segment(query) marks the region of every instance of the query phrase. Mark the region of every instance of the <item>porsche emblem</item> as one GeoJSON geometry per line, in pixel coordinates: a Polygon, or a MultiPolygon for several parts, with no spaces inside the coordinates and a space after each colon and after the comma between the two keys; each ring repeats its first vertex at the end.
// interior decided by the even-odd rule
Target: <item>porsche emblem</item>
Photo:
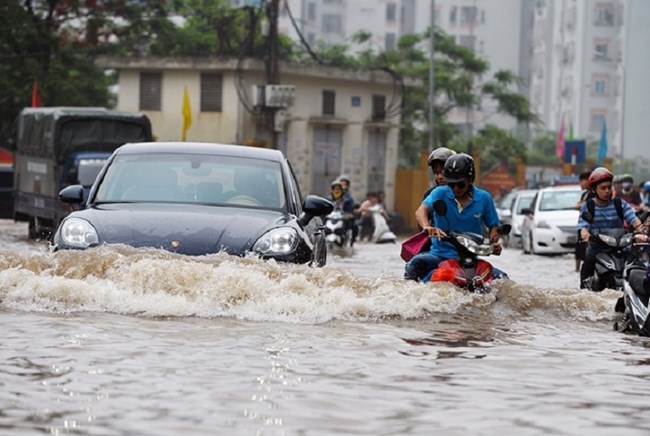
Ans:
{"type": "Polygon", "coordinates": [[[179,247],[180,246],[180,242],[176,240],[172,240],[174,241],[171,241],[171,247],[175,249],[179,247]]]}

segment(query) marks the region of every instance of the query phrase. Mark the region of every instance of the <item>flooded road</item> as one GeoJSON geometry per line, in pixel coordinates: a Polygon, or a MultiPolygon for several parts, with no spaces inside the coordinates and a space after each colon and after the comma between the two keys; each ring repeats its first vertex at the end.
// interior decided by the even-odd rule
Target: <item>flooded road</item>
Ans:
{"type": "Polygon", "coordinates": [[[0,221],[0,325],[4,336],[0,348],[0,434],[277,435],[467,435],[543,435],[648,435],[646,392],[650,375],[650,341],[612,331],[616,291],[595,294],[580,290],[572,256],[538,257],[507,249],[492,261],[512,278],[500,284],[493,295],[470,295],[445,284],[423,285],[403,281],[399,245],[358,244],[352,258],[330,257],[327,267],[319,269],[217,255],[192,258],[151,250],[105,247],[84,252],[50,253],[46,245],[27,241],[25,225],[0,221]]]}

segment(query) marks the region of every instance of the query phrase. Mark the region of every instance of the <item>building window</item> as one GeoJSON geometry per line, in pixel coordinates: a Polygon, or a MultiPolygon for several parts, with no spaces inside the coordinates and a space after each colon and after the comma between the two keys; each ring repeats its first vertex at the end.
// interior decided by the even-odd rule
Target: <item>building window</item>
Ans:
{"type": "Polygon", "coordinates": [[[457,24],[457,9],[459,9],[455,6],[453,6],[450,10],[450,19],[449,17],[450,24],[454,25],[457,24]]]}
{"type": "Polygon", "coordinates": [[[606,121],[607,113],[606,109],[592,109],[590,113],[590,125],[589,127],[590,131],[599,132],[601,131],[603,125],[606,121]]]}
{"type": "Polygon", "coordinates": [[[342,25],[341,15],[325,14],[324,13],[322,23],[323,21],[322,29],[324,33],[332,33],[337,34],[341,33],[342,25]]]}
{"type": "Polygon", "coordinates": [[[162,73],[158,72],[142,72],[140,75],[140,102],[139,109],[142,110],[161,111],[162,80],[162,73]]]}
{"type": "Polygon", "coordinates": [[[594,60],[610,60],[610,49],[611,41],[608,39],[597,38],[594,42],[594,60]]]}
{"type": "Polygon", "coordinates": [[[396,4],[394,3],[388,3],[386,6],[386,21],[390,23],[394,23],[396,20],[396,4]]]}
{"type": "Polygon", "coordinates": [[[592,77],[592,95],[597,96],[609,96],[610,81],[609,76],[605,74],[594,74],[592,77]]]}
{"type": "Polygon", "coordinates": [[[386,99],[385,95],[372,95],[372,120],[380,121],[381,120],[385,120],[386,116],[386,99]]]}
{"type": "Polygon", "coordinates": [[[316,20],[316,4],[314,3],[309,3],[307,7],[307,19],[312,22],[316,20]]]}
{"type": "Polygon", "coordinates": [[[396,46],[396,35],[393,33],[386,33],[385,36],[385,49],[388,50],[394,50],[396,46]]]}
{"type": "Polygon", "coordinates": [[[476,24],[477,16],[477,7],[473,6],[463,6],[461,9],[461,25],[472,25],[476,24]]]}
{"type": "Polygon", "coordinates": [[[307,35],[307,41],[309,45],[314,45],[316,41],[316,38],[314,33],[313,32],[309,32],[307,35]]]}
{"type": "Polygon", "coordinates": [[[361,105],[361,97],[359,96],[352,96],[351,99],[351,106],[354,107],[360,107],[361,105]]]}
{"type": "Polygon", "coordinates": [[[461,35],[459,38],[459,43],[460,45],[469,49],[473,51],[475,50],[476,38],[475,36],[471,35],[461,35]]]}
{"type": "Polygon", "coordinates": [[[599,26],[605,26],[609,27],[614,26],[614,3],[598,3],[595,5],[594,18],[594,25],[599,26]]]}
{"type": "Polygon", "coordinates": [[[223,75],[219,73],[201,73],[200,94],[200,112],[221,112],[222,110],[223,75]]]}
{"type": "Polygon", "coordinates": [[[335,91],[331,90],[323,90],[322,99],[322,115],[326,115],[333,116],[335,115],[335,105],[336,95],[335,91]]]}

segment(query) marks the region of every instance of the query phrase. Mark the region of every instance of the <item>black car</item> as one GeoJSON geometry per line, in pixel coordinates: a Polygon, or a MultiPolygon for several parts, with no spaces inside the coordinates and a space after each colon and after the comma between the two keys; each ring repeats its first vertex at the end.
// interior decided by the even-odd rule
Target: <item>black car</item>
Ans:
{"type": "Polygon", "coordinates": [[[321,217],[330,213],[333,207],[330,201],[310,194],[302,200],[298,184],[287,160],[280,151],[236,145],[178,142],[126,143],[113,153],[99,174],[86,199],[82,185],[69,186],[60,192],[59,197],[63,202],[82,208],[67,216],[61,223],[53,239],[55,250],[70,249],[84,249],[102,244],[124,244],[135,247],[152,247],[188,255],[201,255],[222,252],[240,256],[253,252],[266,259],[323,266],[327,260],[321,217]]]}

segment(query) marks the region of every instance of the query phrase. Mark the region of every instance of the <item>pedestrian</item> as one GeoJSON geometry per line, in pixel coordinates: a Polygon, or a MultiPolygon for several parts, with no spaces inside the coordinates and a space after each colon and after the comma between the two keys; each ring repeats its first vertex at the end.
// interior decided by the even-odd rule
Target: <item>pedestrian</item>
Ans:
{"type": "MultiPolygon", "coordinates": [[[[458,254],[450,243],[441,241],[442,237],[447,236],[443,228],[449,231],[483,233],[484,226],[489,229],[489,238],[493,245],[495,255],[499,255],[502,250],[498,230],[499,220],[492,196],[486,191],[474,186],[475,168],[472,156],[462,153],[451,155],[447,160],[444,167],[444,177],[448,185],[433,189],[417,210],[415,214],[417,221],[433,240],[429,251],[415,255],[405,266],[404,279],[420,281],[432,271],[437,268],[440,262],[447,259],[458,259],[458,254]],[[447,217],[434,216],[434,223],[430,222],[430,213],[436,200],[443,200],[447,205],[448,213],[447,217]]],[[[493,274],[494,278],[503,278],[508,276],[503,272],[494,267],[493,274]]]]}
{"type": "Polygon", "coordinates": [[[351,220],[351,224],[353,232],[352,243],[356,241],[359,231],[359,226],[357,222],[358,215],[358,206],[354,199],[350,190],[350,183],[351,185],[350,177],[342,173],[337,179],[341,182],[343,188],[344,194],[353,205],[353,209],[354,219],[351,220]]]}

